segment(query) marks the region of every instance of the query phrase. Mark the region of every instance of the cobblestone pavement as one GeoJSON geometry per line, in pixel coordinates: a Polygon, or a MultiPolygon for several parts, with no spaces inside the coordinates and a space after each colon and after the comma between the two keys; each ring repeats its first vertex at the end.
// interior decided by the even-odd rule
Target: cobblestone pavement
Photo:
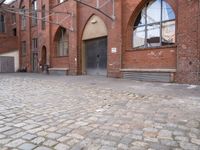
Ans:
{"type": "Polygon", "coordinates": [[[33,74],[0,74],[0,150],[7,150],[14,149],[29,150],[33,149],[38,150],[65,150],[69,149],[76,150],[167,150],[178,150],[182,149],[189,150],[200,150],[200,87],[192,85],[184,85],[157,83],[149,83],[115,79],[83,76],[73,77],[50,76],[33,74]]]}

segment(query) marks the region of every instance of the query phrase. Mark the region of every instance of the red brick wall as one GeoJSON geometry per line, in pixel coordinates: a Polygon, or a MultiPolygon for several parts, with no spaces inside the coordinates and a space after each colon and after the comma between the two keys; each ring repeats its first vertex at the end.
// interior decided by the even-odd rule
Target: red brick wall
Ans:
{"type": "Polygon", "coordinates": [[[125,51],[123,59],[123,67],[126,68],[131,68],[150,69],[175,69],[176,67],[176,48],[160,48],[158,49],[146,49],[140,50],[142,49],[136,50],[129,50],[125,51]]]}
{"type": "Polygon", "coordinates": [[[198,36],[199,38],[199,32],[198,28],[199,24],[199,1],[194,0],[186,1],[178,0],[178,7],[179,5],[178,12],[178,22],[177,43],[178,46],[177,51],[177,56],[178,54],[177,61],[177,74],[176,81],[180,83],[189,83],[198,84],[200,83],[198,75],[199,71],[199,46],[198,48],[199,41],[198,36]]]}
{"type": "MultiPolygon", "coordinates": [[[[0,33],[0,53],[4,53],[17,50],[18,49],[18,45],[17,40],[18,40],[16,36],[13,36],[13,29],[16,28],[16,24],[13,24],[11,18],[11,13],[3,12],[5,13],[1,13],[4,15],[5,27],[5,33],[0,33]]],[[[2,8],[3,6],[6,10],[6,7],[9,7],[5,5],[2,5],[2,8]]]]}
{"type": "MultiPolygon", "coordinates": [[[[116,77],[120,77],[121,76],[120,72],[121,64],[121,47],[122,49],[121,35],[122,31],[121,18],[122,3],[121,0],[115,0],[115,9],[117,10],[116,13],[116,20],[114,21],[109,18],[105,16],[99,12],[91,8],[85,6],[81,4],[78,4],[78,49],[79,71],[80,73],[82,69],[81,67],[83,62],[81,60],[81,52],[83,44],[82,37],[82,36],[84,29],[85,26],[92,15],[96,15],[100,17],[105,23],[107,27],[108,33],[108,76],[116,77]],[[117,48],[117,53],[113,54],[111,52],[111,48],[113,47],[117,48]]],[[[108,12],[112,9],[108,7],[105,11],[109,13],[107,14],[111,14],[111,12],[108,12]]]]}
{"type": "MultiPolygon", "coordinates": [[[[142,49],[140,50],[132,48],[132,32],[133,24],[139,12],[144,6],[145,0],[115,0],[116,20],[113,21],[94,9],[88,7],[81,4],[77,4],[74,0],[69,0],[59,5],[53,0],[42,0],[44,1],[38,0],[38,8],[41,10],[43,4],[45,4],[47,10],[59,11],[64,12],[68,11],[73,13],[73,17],[69,18],[62,23],[62,27],[69,28],[73,23],[74,30],[69,32],[69,53],[68,57],[56,57],[55,52],[55,37],[58,27],[58,25],[46,23],[46,30],[41,30],[41,21],[38,21],[38,26],[34,28],[31,27],[31,18],[27,19],[27,27],[26,31],[21,31],[19,27],[20,26],[19,17],[17,22],[19,36],[18,45],[20,44],[20,41],[26,40],[28,44],[27,49],[26,61],[22,61],[29,64],[29,71],[31,71],[31,41],[33,37],[38,37],[39,41],[38,49],[41,60],[41,51],[43,46],[45,46],[47,50],[47,54],[48,62],[51,67],[62,67],[70,69],[70,74],[82,74],[83,72],[82,63],[83,65],[82,55],[83,45],[82,36],[85,26],[92,15],[97,15],[105,22],[108,32],[108,76],[115,77],[120,77],[121,75],[120,68],[144,68],[153,69],[157,68],[166,69],[177,69],[176,78],[176,82],[183,83],[190,83],[199,84],[199,76],[198,76],[200,67],[199,63],[200,57],[200,46],[199,42],[200,38],[200,16],[199,1],[193,0],[188,1],[178,0],[168,0],[176,14],[176,44],[172,47],[164,47],[153,49],[142,49]],[[111,53],[111,48],[113,47],[117,48],[117,53],[111,53]]],[[[101,10],[111,15],[111,5],[101,10]]],[[[56,22],[56,16],[52,16],[47,18],[47,21],[51,21],[56,22]]],[[[24,1],[22,5],[26,5],[26,8],[30,9],[30,5],[29,1],[24,1]]],[[[92,5],[96,1],[88,0],[89,4],[92,5]]],[[[62,20],[67,16],[58,17],[58,20],[62,20]]],[[[38,14],[41,18],[41,13],[38,14]]]]}
{"type": "MultiPolygon", "coordinates": [[[[134,22],[137,17],[138,14],[142,9],[144,7],[145,1],[139,0],[131,1],[125,0],[123,4],[123,40],[123,61],[123,68],[127,69],[136,69],[134,68],[144,69],[142,68],[149,69],[175,69],[176,67],[176,48],[175,46],[171,47],[156,48],[138,49],[134,49],[132,46],[132,40],[133,28],[134,22]]],[[[167,1],[173,6],[175,13],[176,11],[176,4],[174,0],[169,0],[171,1],[167,1]]]]}

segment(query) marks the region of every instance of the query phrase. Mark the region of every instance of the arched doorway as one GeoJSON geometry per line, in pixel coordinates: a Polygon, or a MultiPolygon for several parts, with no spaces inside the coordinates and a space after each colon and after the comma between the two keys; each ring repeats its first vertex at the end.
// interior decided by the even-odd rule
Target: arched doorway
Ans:
{"type": "Polygon", "coordinates": [[[47,63],[47,53],[46,48],[44,45],[42,48],[41,60],[41,64],[40,64],[42,67],[42,71],[44,71],[44,67],[47,63]]]}
{"type": "Polygon", "coordinates": [[[84,74],[93,75],[101,75],[106,76],[107,74],[107,35],[108,35],[106,26],[102,19],[99,17],[94,15],[90,18],[85,27],[82,38],[83,43],[82,54],[82,66],[83,70],[82,70],[84,74]]]}

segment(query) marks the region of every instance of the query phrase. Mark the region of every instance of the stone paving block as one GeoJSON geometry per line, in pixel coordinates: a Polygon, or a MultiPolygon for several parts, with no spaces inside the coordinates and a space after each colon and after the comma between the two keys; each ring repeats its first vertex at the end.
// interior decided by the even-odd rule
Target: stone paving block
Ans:
{"type": "Polygon", "coordinates": [[[108,146],[103,146],[98,150],[117,150],[117,148],[108,146]]]}
{"type": "Polygon", "coordinates": [[[52,150],[52,149],[47,147],[41,146],[40,146],[35,149],[33,150],[52,150]]]}
{"type": "Polygon", "coordinates": [[[180,145],[181,148],[187,150],[197,150],[200,148],[196,145],[191,143],[185,142],[181,142],[180,145]]]}
{"type": "Polygon", "coordinates": [[[192,137],[191,142],[200,146],[200,139],[197,139],[193,138],[192,137]]]}
{"type": "Polygon", "coordinates": [[[162,144],[167,146],[176,147],[178,146],[178,143],[175,141],[166,139],[162,139],[161,141],[161,145],[162,144]]]}
{"type": "Polygon", "coordinates": [[[45,137],[52,139],[57,139],[63,135],[56,133],[50,133],[45,137]]]}
{"type": "Polygon", "coordinates": [[[37,145],[38,145],[44,142],[45,140],[45,138],[43,137],[38,137],[34,139],[31,141],[31,142],[37,145]]]}
{"type": "Polygon", "coordinates": [[[187,137],[180,136],[176,136],[175,139],[177,141],[188,142],[189,140],[189,138],[187,137]]]}
{"type": "Polygon", "coordinates": [[[20,146],[18,148],[22,150],[32,150],[36,147],[38,147],[36,145],[29,143],[25,143],[20,146]]]}
{"type": "Polygon", "coordinates": [[[70,137],[71,137],[82,140],[83,139],[85,138],[82,136],[83,135],[72,133],[66,135],[70,137]]]}
{"type": "Polygon", "coordinates": [[[141,148],[146,148],[146,150],[149,146],[149,144],[145,142],[137,141],[135,141],[131,143],[133,146],[141,148]]]}
{"type": "Polygon", "coordinates": [[[21,129],[11,129],[13,130],[9,130],[5,132],[4,133],[4,134],[9,136],[10,135],[16,134],[17,133],[21,131],[21,129]]]}
{"type": "Polygon", "coordinates": [[[68,150],[70,147],[67,145],[59,143],[59,145],[58,143],[55,147],[54,146],[55,150],[68,150]]]}
{"type": "Polygon", "coordinates": [[[18,128],[28,125],[25,123],[20,123],[13,125],[16,127],[20,127],[18,128]]]}
{"type": "Polygon", "coordinates": [[[71,139],[66,142],[65,143],[70,146],[72,146],[79,142],[79,140],[75,139],[71,139]]]}
{"type": "Polygon", "coordinates": [[[1,134],[0,135],[0,139],[2,139],[6,137],[5,135],[1,134]]]}
{"type": "Polygon", "coordinates": [[[27,133],[25,132],[20,132],[18,133],[11,136],[11,137],[15,139],[19,138],[25,135],[27,133]]]}
{"type": "Polygon", "coordinates": [[[55,145],[59,142],[52,140],[48,140],[44,142],[43,145],[50,147],[56,146],[55,145]]]}
{"type": "Polygon", "coordinates": [[[64,137],[59,137],[61,138],[57,139],[57,141],[62,142],[66,141],[72,138],[67,136],[62,136],[64,137]]]}
{"type": "Polygon", "coordinates": [[[31,134],[27,134],[22,137],[22,138],[26,140],[31,140],[37,137],[36,135],[31,134]]]}
{"type": "Polygon", "coordinates": [[[15,148],[20,145],[26,142],[26,141],[21,139],[17,139],[17,140],[12,141],[9,143],[5,145],[8,147],[14,147],[15,148]]]}
{"type": "Polygon", "coordinates": [[[161,139],[173,140],[172,133],[171,131],[167,130],[161,130],[158,135],[158,138],[161,139]]]}
{"type": "Polygon", "coordinates": [[[128,145],[127,145],[120,143],[119,143],[117,147],[119,149],[124,150],[128,150],[129,149],[128,145]]]}
{"type": "Polygon", "coordinates": [[[7,131],[13,128],[6,126],[1,128],[0,129],[0,133],[3,132],[7,131]]]}
{"type": "Polygon", "coordinates": [[[4,145],[10,142],[12,139],[8,138],[4,138],[6,139],[0,139],[0,144],[3,145],[4,145]]]}

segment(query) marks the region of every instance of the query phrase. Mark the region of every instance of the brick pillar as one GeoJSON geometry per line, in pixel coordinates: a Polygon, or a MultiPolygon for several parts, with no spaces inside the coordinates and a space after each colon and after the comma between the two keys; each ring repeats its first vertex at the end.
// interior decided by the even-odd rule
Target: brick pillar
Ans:
{"type": "Polygon", "coordinates": [[[177,64],[177,68],[176,81],[180,83],[184,83],[197,84],[199,83],[198,76],[199,65],[198,40],[198,33],[199,35],[198,28],[198,15],[199,17],[198,10],[198,1],[194,0],[189,0],[185,1],[181,0],[178,0],[177,3],[178,8],[177,17],[177,64]]]}
{"type": "Polygon", "coordinates": [[[110,21],[110,26],[108,30],[108,76],[111,77],[121,77],[121,71],[120,73],[121,65],[122,47],[122,1],[120,0],[116,0],[115,3],[115,14],[116,18],[114,21],[110,21]]]}
{"type": "Polygon", "coordinates": [[[69,73],[71,75],[77,75],[78,65],[78,58],[77,41],[77,16],[78,18],[77,13],[77,3],[75,1],[71,0],[69,4],[70,12],[73,13],[73,14],[71,22],[72,31],[70,31],[70,38],[69,36],[70,42],[70,46],[69,57],[70,55],[69,60],[69,70],[70,68],[69,73]]]}

